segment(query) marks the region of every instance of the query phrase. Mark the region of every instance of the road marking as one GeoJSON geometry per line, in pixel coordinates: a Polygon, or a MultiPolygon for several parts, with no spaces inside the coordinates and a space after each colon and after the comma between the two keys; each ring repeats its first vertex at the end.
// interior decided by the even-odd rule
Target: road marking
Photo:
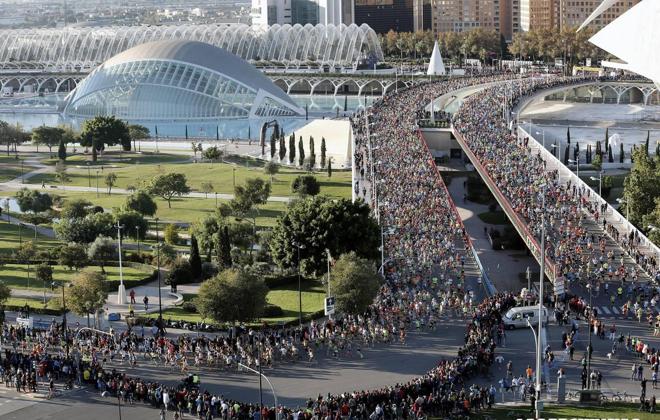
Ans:
{"type": "Polygon", "coordinates": [[[600,307],[600,309],[604,314],[609,315],[612,313],[606,308],[608,307],[602,306],[604,307],[600,307]]]}
{"type": "Polygon", "coordinates": [[[620,313],[618,309],[616,307],[612,307],[612,311],[614,314],[618,314],[620,313]]]}

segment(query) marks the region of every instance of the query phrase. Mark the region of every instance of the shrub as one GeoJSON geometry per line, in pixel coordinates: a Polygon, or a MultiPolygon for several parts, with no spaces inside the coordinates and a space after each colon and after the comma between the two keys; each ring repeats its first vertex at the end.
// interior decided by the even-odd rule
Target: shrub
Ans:
{"type": "Polygon", "coordinates": [[[191,313],[196,313],[197,311],[197,309],[194,303],[190,301],[186,302],[185,301],[182,305],[182,309],[186,312],[191,313]]]}
{"type": "Polygon", "coordinates": [[[202,265],[202,271],[201,276],[203,280],[208,279],[217,275],[219,271],[217,266],[214,263],[210,262],[203,262],[202,265]]]}
{"type": "Polygon", "coordinates": [[[193,281],[193,277],[191,267],[188,261],[183,259],[178,259],[173,265],[167,275],[165,283],[169,285],[173,284],[177,285],[189,283],[193,281]]]}
{"type": "Polygon", "coordinates": [[[263,314],[262,316],[265,318],[269,318],[280,317],[284,315],[284,312],[282,308],[276,305],[271,304],[267,304],[264,309],[263,314]]]}

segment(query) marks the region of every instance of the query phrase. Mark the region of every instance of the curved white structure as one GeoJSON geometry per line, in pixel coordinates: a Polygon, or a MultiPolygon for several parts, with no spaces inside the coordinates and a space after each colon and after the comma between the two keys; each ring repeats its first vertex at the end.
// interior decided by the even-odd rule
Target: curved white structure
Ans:
{"type": "Polygon", "coordinates": [[[251,26],[243,24],[218,24],[211,25],[58,28],[50,29],[0,30],[0,68],[41,68],[55,67],[76,70],[91,69],[125,50],[144,43],[161,40],[187,40],[204,42],[226,50],[250,62],[278,62],[290,66],[299,66],[312,62],[318,64],[352,66],[365,57],[383,61],[383,56],[377,35],[368,25],[293,25],[251,26]]]}
{"type": "Polygon", "coordinates": [[[146,43],[127,50],[108,60],[96,69],[67,96],[64,107],[64,114],[75,117],[90,118],[100,115],[114,115],[122,119],[143,120],[181,120],[292,116],[302,115],[304,111],[297,106],[293,100],[262,73],[244,60],[222,49],[201,42],[176,40],[146,43]]]}
{"type": "MultiPolygon", "coordinates": [[[[590,38],[590,42],[625,62],[626,63],[602,63],[606,66],[625,69],[651,79],[660,90],[660,0],[644,0],[630,9],[590,38]]],[[[612,0],[605,0],[585,22],[583,27],[613,4],[612,0]]]]}
{"type": "Polygon", "coordinates": [[[427,75],[446,75],[446,70],[444,66],[443,60],[438,46],[438,42],[436,41],[433,49],[429,64],[427,71],[427,75]]]}

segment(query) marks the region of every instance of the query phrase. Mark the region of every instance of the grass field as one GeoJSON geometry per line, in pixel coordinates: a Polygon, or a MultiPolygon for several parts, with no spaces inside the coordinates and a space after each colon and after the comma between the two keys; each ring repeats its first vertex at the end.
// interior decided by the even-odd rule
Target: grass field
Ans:
{"type": "MultiPolygon", "coordinates": [[[[281,307],[284,313],[282,317],[268,318],[264,318],[260,321],[274,324],[286,322],[298,319],[298,307],[299,309],[297,284],[293,284],[276,288],[270,290],[267,296],[268,303],[281,307]]],[[[304,316],[323,309],[325,294],[325,290],[320,282],[309,282],[303,283],[302,294],[302,312],[304,316]]],[[[180,307],[163,310],[163,315],[164,319],[180,320],[190,322],[198,322],[202,321],[201,316],[196,313],[192,313],[185,311],[180,307]]],[[[184,301],[189,301],[193,299],[194,295],[184,294],[184,301]]],[[[152,318],[156,318],[158,314],[151,314],[147,315],[152,318]]]]}
{"type": "Polygon", "coordinates": [[[61,310],[60,303],[61,299],[51,299],[47,298],[47,302],[45,307],[43,303],[43,299],[34,298],[30,297],[10,297],[5,303],[5,305],[12,306],[24,306],[27,304],[30,308],[41,309],[47,308],[48,309],[61,310]]]}
{"type": "MultiPolygon", "coordinates": [[[[18,177],[21,175],[21,164],[20,160],[15,159],[14,155],[9,156],[3,155],[0,158],[0,182],[4,182],[9,181],[18,177]]],[[[23,173],[29,172],[35,167],[24,165],[23,168],[23,173]]]]}
{"type": "Polygon", "coordinates": [[[14,225],[7,223],[6,218],[0,221],[0,256],[11,254],[18,246],[21,240],[25,241],[29,240],[33,241],[35,245],[38,249],[49,248],[61,244],[55,239],[46,237],[38,234],[35,242],[34,231],[24,227],[19,229],[19,225],[14,225]]]}
{"type": "MultiPolygon", "coordinates": [[[[646,420],[657,419],[660,417],[657,412],[653,414],[638,411],[638,406],[634,404],[618,403],[615,403],[604,406],[568,406],[546,405],[542,413],[542,417],[547,418],[558,418],[570,419],[575,418],[598,419],[633,419],[646,420]]],[[[497,420],[522,419],[533,418],[534,416],[530,410],[529,405],[525,407],[498,407],[478,413],[474,413],[470,415],[470,419],[484,420],[489,419],[497,420]]]]}
{"type": "MultiPolygon", "coordinates": [[[[114,172],[117,176],[115,187],[126,188],[130,186],[139,188],[142,181],[147,182],[156,175],[176,172],[185,174],[193,191],[200,191],[203,182],[213,183],[214,191],[220,193],[233,193],[235,176],[235,185],[242,185],[247,178],[259,177],[270,181],[270,177],[263,172],[263,162],[252,161],[247,168],[238,157],[236,163],[215,163],[186,161],[186,156],[178,155],[155,154],[129,158],[125,161],[107,159],[90,166],[89,172],[83,160],[67,159],[70,181],[66,185],[95,187],[97,170],[100,191],[107,191],[104,181],[105,173],[114,172]],[[162,155],[163,161],[156,164],[162,155]]],[[[330,179],[325,171],[315,173],[321,187],[321,194],[333,197],[343,197],[347,198],[351,196],[351,171],[335,171],[330,179]]],[[[273,180],[271,196],[291,196],[291,182],[298,176],[307,172],[283,166],[273,180]]],[[[30,178],[29,182],[39,184],[43,182],[50,185],[60,185],[54,173],[45,173],[30,178]]],[[[119,159],[118,154],[114,154],[112,159],[119,159]]]]}
{"type": "MultiPolygon", "coordinates": [[[[35,275],[35,266],[30,265],[30,278],[28,284],[27,271],[27,265],[9,264],[0,267],[0,280],[12,288],[42,290],[44,286],[42,282],[36,280],[35,275]]],[[[69,281],[76,275],[76,271],[71,271],[62,266],[53,266],[53,281],[69,281]]],[[[124,280],[139,280],[144,278],[151,274],[131,267],[123,267],[123,276],[124,280]]],[[[119,281],[119,267],[105,267],[107,275],[107,281],[119,281]]],[[[100,267],[92,267],[94,268],[100,272],[100,267]]],[[[46,285],[49,289],[51,285],[46,285]]]]}
{"type": "MultiPolygon", "coordinates": [[[[176,198],[172,200],[172,208],[168,208],[167,201],[160,199],[155,199],[158,207],[156,216],[165,221],[176,221],[192,223],[203,218],[215,210],[215,198],[210,194],[208,199],[192,197],[188,197],[176,198]]],[[[65,191],[59,190],[54,193],[64,198],[82,198],[102,207],[109,210],[122,206],[126,199],[126,195],[113,194],[109,195],[102,193],[97,198],[95,193],[65,191]]],[[[264,205],[259,207],[259,212],[251,212],[250,220],[253,214],[257,215],[256,222],[258,227],[271,227],[275,225],[277,217],[285,211],[287,204],[282,202],[268,202],[264,205]]],[[[218,199],[218,203],[228,202],[228,200],[224,200],[218,199]]]]}

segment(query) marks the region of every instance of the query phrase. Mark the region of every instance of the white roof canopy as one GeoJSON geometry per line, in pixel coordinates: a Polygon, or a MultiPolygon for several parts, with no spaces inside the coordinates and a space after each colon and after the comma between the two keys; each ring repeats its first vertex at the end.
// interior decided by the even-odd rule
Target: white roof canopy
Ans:
{"type": "Polygon", "coordinates": [[[429,67],[428,65],[427,75],[445,75],[446,72],[441,55],[438,45],[438,42],[436,41],[434,46],[430,60],[429,67]]]}

